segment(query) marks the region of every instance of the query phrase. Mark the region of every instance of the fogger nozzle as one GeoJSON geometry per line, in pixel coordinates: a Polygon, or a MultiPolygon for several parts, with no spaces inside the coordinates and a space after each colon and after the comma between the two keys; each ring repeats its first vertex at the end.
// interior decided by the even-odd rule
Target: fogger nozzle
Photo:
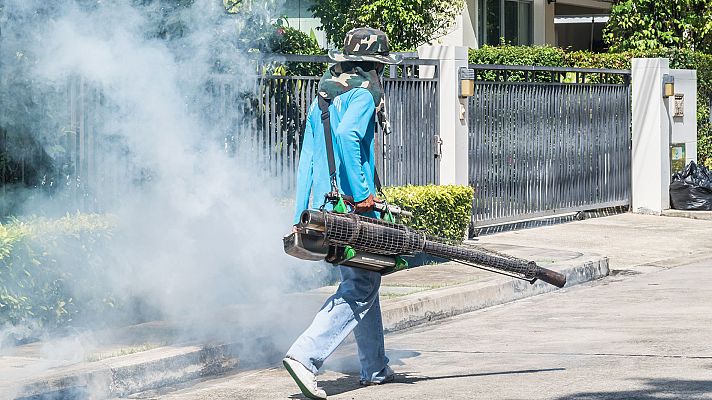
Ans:
{"type": "Polygon", "coordinates": [[[567,280],[563,274],[540,267],[533,261],[523,260],[468,246],[450,244],[444,239],[436,237],[428,237],[423,233],[402,225],[354,214],[344,214],[315,210],[306,210],[301,215],[299,228],[321,232],[330,245],[339,246],[352,246],[355,250],[385,255],[409,255],[422,252],[438,257],[495,270],[532,282],[538,279],[562,288],[567,280]]]}

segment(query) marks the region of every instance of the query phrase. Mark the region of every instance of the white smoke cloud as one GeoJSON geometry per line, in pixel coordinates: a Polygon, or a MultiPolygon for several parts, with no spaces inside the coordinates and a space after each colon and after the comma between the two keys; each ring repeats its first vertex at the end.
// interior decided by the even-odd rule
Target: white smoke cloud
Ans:
{"type": "MultiPolygon", "coordinates": [[[[227,130],[242,136],[252,134],[232,123],[241,119],[239,106],[215,117],[217,99],[206,90],[206,83],[217,73],[237,91],[254,87],[257,76],[245,53],[238,47],[236,37],[242,22],[225,14],[220,1],[196,0],[191,6],[179,9],[171,16],[180,22],[182,36],[170,41],[155,36],[162,12],[159,3],[137,5],[140,1],[74,1],[6,0],[0,13],[2,56],[14,55],[13,63],[3,63],[3,82],[22,81],[22,90],[34,90],[40,93],[62,90],[71,76],[99,89],[101,99],[89,115],[95,131],[109,135],[126,147],[120,158],[111,146],[96,155],[103,175],[95,177],[93,190],[100,202],[95,206],[115,216],[118,224],[112,243],[101,254],[109,272],[98,283],[127,300],[134,299],[168,319],[182,319],[186,333],[218,332],[224,329],[215,318],[208,327],[200,315],[237,303],[263,304],[242,317],[270,324],[264,331],[281,332],[278,320],[266,321],[264,317],[280,307],[278,296],[324,280],[324,274],[286,257],[281,249],[281,236],[291,227],[291,210],[282,199],[290,196],[255,163],[249,148],[239,150],[234,158],[227,155],[222,144],[227,130]],[[113,175],[107,171],[130,169],[127,175],[113,175]],[[117,193],[109,199],[101,193],[117,193]]],[[[66,98],[59,94],[33,122],[33,133],[40,137],[62,129],[53,122],[46,122],[44,116],[66,112],[66,98]]],[[[24,208],[29,211],[56,208],[56,200],[36,199],[24,208]]],[[[0,98],[8,102],[12,94],[3,93],[0,98]]]]}

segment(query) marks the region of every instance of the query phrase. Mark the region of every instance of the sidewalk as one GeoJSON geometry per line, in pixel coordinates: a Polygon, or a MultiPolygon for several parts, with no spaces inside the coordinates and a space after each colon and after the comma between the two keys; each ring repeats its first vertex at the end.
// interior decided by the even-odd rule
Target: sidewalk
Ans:
{"type": "MultiPolygon", "coordinates": [[[[188,332],[184,331],[185,321],[157,322],[126,328],[100,340],[92,337],[77,338],[73,346],[83,348],[81,357],[70,354],[49,361],[44,356],[47,347],[57,345],[37,343],[18,347],[14,355],[0,357],[0,393],[11,393],[8,398],[25,397],[51,393],[60,397],[116,396],[123,396],[230,371],[236,368],[246,369],[278,361],[289,344],[310,321],[314,313],[336,288],[326,287],[306,293],[290,295],[278,300],[272,305],[259,305],[265,311],[255,318],[255,305],[236,306],[208,314],[188,332]],[[201,326],[208,327],[217,324],[222,328],[220,332],[201,332],[201,326]]],[[[567,273],[570,286],[603,277],[611,270],[613,275],[637,274],[684,264],[696,259],[712,256],[711,221],[627,214],[482,237],[477,242],[493,249],[537,261],[541,266],[567,273]]],[[[381,293],[384,325],[387,331],[394,331],[429,321],[515,300],[557,289],[540,281],[534,285],[462,265],[447,263],[422,267],[384,277],[381,293]]]]}
{"type": "MultiPolygon", "coordinates": [[[[669,268],[689,263],[701,258],[712,257],[712,220],[705,220],[686,217],[686,213],[678,214],[672,212],[667,216],[642,215],[629,213],[526,230],[507,232],[481,237],[477,242],[482,244],[489,243],[522,246],[539,246],[575,252],[604,254],[608,258],[612,274],[629,272],[636,273],[648,271],[652,269],[669,268]]],[[[692,215],[698,218],[711,214],[703,212],[692,215]]]]}

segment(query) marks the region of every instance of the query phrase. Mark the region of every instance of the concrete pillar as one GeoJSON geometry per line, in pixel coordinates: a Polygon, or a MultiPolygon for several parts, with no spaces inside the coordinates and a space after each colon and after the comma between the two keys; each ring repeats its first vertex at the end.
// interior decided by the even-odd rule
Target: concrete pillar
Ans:
{"type": "Polygon", "coordinates": [[[633,212],[658,213],[670,208],[669,193],[669,186],[672,173],[671,166],[671,144],[684,145],[686,158],[683,163],[696,159],[697,133],[696,109],[697,105],[697,93],[696,70],[674,70],[669,68],[669,60],[662,58],[654,59],[632,59],[632,208],[633,212]],[[674,76],[675,96],[663,97],[663,78],[665,74],[674,76]]]}
{"type": "Polygon", "coordinates": [[[662,95],[663,75],[670,73],[669,60],[661,58],[651,59],[641,59],[633,58],[632,63],[632,198],[632,212],[657,213],[669,208],[669,198],[668,189],[670,181],[670,161],[669,157],[670,147],[670,128],[664,100],[662,95]]]}
{"type": "Polygon", "coordinates": [[[555,3],[547,3],[545,11],[545,44],[553,46],[556,46],[556,39],[554,19],[555,17],[555,3]]]}
{"type": "Polygon", "coordinates": [[[423,59],[439,60],[438,68],[439,80],[439,135],[442,141],[440,161],[440,185],[455,184],[468,185],[468,114],[467,99],[461,99],[458,95],[458,87],[459,83],[458,74],[459,68],[468,66],[467,48],[454,46],[424,46],[418,49],[419,57],[423,59]]]}
{"type": "MultiPolygon", "coordinates": [[[[546,30],[548,21],[547,20],[548,15],[547,10],[551,6],[547,4],[546,0],[535,0],[532,4],[532,21],[533,27],[532,44],[541,45],[546,43],[546,30]]],[[[553,25],[554,21],[552,17],[551,24],[553,25]]]]}

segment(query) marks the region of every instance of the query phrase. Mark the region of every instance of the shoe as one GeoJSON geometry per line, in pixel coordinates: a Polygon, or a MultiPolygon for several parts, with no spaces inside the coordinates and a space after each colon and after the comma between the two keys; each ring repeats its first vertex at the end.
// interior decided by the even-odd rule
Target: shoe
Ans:
{"type": "Polygon", "coordinates": [[[312,372],[299,362],[290,358],[283,358],[283,365],[297,384],[304,395],[310,399],[319,400],[326,400],[327,396],[324,390],[318,387],[315,376],[312,372]]]}
{"type": "Polygon", "coordinates": [[[384,368],[385,372],[385,377],[381,379],[373,380],[360,379],[359,383],[363,386],[368,386],[379,385],[389,383],[395,381],[395,373],[388,365],[384,368]]]}

